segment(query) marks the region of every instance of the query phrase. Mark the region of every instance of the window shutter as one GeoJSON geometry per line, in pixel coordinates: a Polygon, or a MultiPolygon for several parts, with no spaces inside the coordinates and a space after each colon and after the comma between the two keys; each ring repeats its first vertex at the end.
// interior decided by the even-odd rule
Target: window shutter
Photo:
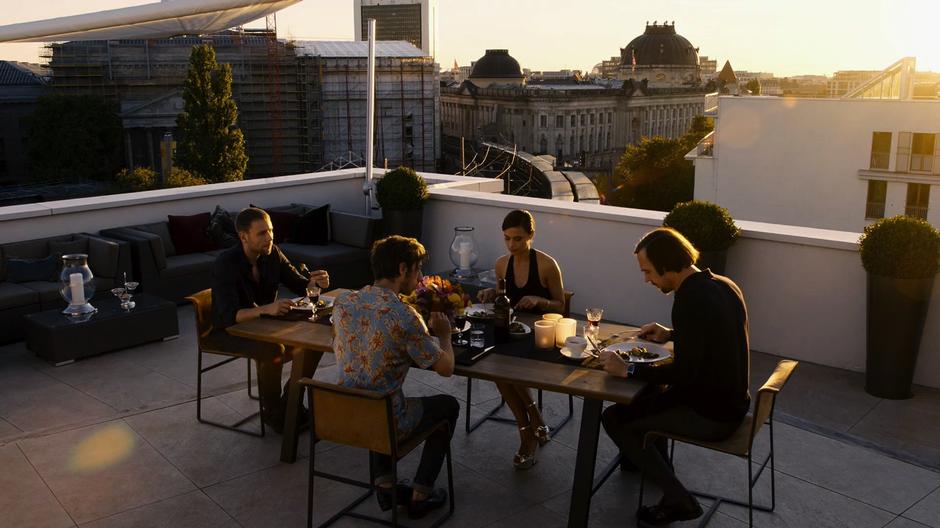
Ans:
{"type": "Polygon", "coordinates": [[[932,166],[932,174],[940,174],[940,133],[935,134],[934,149],[933,161],[932,166]]]}
{"type": "Polygon", "coordinates": [[[898,137],[898,144],[897,149],[895,170],[901,172],[909,172],[910,168],[910,157],[912,141],[912,132],[899,132],[898,137]]]}

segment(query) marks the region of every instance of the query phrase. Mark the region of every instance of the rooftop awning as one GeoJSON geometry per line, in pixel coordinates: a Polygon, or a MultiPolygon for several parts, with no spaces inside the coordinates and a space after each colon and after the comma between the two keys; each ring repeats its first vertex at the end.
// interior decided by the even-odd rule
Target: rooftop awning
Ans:
{"type": "Polygon", "coordinates": [[[297,3],[302,0],[167,0],[162,2],[71,16],[0,26],[0,42],[46,42],[88,40],[153,39],[184,35],[196,35],[215,32],[245,24],[297,3]]]}

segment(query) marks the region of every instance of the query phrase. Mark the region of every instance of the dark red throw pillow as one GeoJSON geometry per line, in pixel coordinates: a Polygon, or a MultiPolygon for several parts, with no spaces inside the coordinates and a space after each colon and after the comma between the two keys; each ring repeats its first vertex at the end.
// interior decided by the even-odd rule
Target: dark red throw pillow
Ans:
{"type": "Polygon", "coordinates": [[[297,214],[290,212],[266,210],[271,219],[272,224],[274,231],[274,243],[278,244],[289,241],[295,230],[296,225],[300,218],[297,214]]]}
{"type": "Polygon", "coordinates": [[[205,233],[209,224],[211,216],[209,212],[190,216],[168,216],[168,225],[171,239],[178,255],[210,251],[217,249],[205,233]]]}

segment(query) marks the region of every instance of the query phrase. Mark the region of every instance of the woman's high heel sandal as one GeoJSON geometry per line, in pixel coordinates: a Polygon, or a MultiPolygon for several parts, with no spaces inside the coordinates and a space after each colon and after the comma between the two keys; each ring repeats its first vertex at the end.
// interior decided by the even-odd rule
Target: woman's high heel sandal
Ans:
{"type": "MultiPolygon", "coordinates": [[[[527,470],[534,466],[537,462],[534,451],[532,454],[525,454],[517,451],[513,458],[513,466],[518,470],[527,470]]],[[[532,431],[530,426],[519,427],[520,432],[524,434],[526,430],[532,431]]]]}
{"type": "MultiPolygon", "coordinates": [[[[551,430],[546,424],[541,426],[535,427],[533,432],[538,441],[539,445],[543,446],[549,442],[550,442],[552,438],[551,434],[551,430]]],[[[526,406],[537,409],[537,405],[536,402],[531,402],[526,406]]]]}

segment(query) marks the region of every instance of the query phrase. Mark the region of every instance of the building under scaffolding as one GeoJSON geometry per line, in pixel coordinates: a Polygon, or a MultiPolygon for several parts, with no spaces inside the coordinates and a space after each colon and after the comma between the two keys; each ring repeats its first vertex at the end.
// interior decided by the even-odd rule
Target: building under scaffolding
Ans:
{"type": "MultiPolygon", "coordinates": [[[[206,42],[214,47],[218,62],[230,64],[233,72],[233,97],[239,109],[239,125],[244,133],[249,161],[247,177],[255,178],[314,171],[340,157],[365,156],[366,43],[290,42],[276,39],[275,32],[263,30],[235,30],[206,36],[148,40],[76,41],[50,45],[47,49],[52,75],[52,88],[55,93],[77,95],[99,95],[118,104],[124,129],[127,165],[159,168],[161,141],[165,134],[175,132],[177,115],[183,110],[182,90],[192,46],[206,42]]],[[[407,164],[418,170],[434,170],[439,156],[438,75],[433,60],[409,44],[396,42],[377,43],[377,126],[376,160],[388,159],[389,164],[407,164]]]]}

